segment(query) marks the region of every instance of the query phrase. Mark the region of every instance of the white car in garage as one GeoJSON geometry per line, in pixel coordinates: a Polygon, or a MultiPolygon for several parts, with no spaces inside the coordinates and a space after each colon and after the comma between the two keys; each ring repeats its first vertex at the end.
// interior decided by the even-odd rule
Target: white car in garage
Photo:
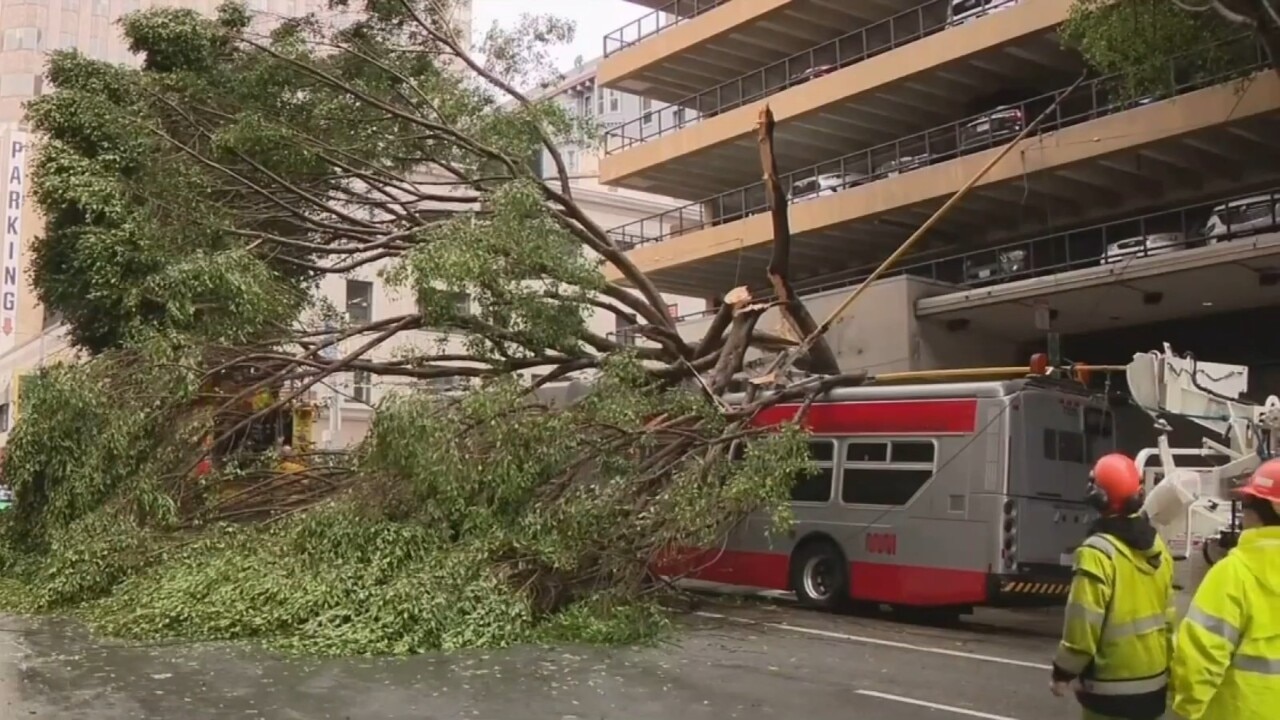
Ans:
{"type": "Polygon", "coordinates": [[[1137,259],[1142,257],[1165,254],[1175,252],[1188,246],[1188,241],[1185,234],[1181,232],[1169,232],[1167,233],[1154,233],[1127,238],[1108,245],[1101,260],[1102,264],[1109,264],[1137,259]]]}
{"type": "Polygon", "coordinates": [[[1207,244],[1214,244],[1229,235],[1237,237],[1273,230],[1280,224],[1280,195],[1272,194],[1263,194],[1240,199],[1219,205],[1215,207],[1203,231],[1203,235],[1207,244]]]}

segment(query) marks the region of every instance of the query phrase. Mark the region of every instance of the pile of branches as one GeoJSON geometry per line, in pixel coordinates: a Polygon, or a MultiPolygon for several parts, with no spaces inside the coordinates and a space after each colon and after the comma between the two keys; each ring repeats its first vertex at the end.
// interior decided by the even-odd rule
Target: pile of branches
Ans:
{"type": "MultiPolygon", "coordinates": [[[[45,305],[65,316],[71,338],[92,359],[78,367],[53,368],[35,379],[3,473],[17,494],[16,536],[24,548],[49,552],[71,528],[106,510],[147,534],[272,520],[271,540],[238,553],[299,553],[297,560],[265,559],[263,567],[297,564],[343,542],[292,539],[317,531],[301,510],[342,505],[331,532],[408,533],[427,550],[358,564],[380,572],[448,549],[448,558],[480,558],[484,573],[542,615],[560,613],[604,592],[637,598],[651,562],[672,547],[714,543],[728,527],[759,507],[783,508],[791,480],[808,462],[795,428],[761,439],[751,419],[779,401],[806,404],[833,387],[863,382],[861,373],[842,374],[819,326],[790,287],[787,204],[773,157],[771,112],[763,110],[757,128],[775,232],[772,260],[758,285],[775,299],[756,303],[749,287],[732,288],[701,338],[682,336],[659,289],[580,205],[559,147],[586,132],[554,103],[535,100],[516,88],[562,25],[535,17],[511,34],[492,33],[482,61],[468,51],[440,0],[366,2],[361,19],[337,29],[320,17],[291,21],[264,38],[241,5],[225,5],[214,21],[180,10],[153,10],[127,17],[124,32],[144,60],[140,71],[96,62],[72,52],[54,52],[48,74],[56,90],[30,103],[29,120],[41,137],[34,193],[49,226],[34,250],[33,281],[45,305]],[[306,470],[282,470],[273,456],[202,470],[212,448],[317,392],[350,390],[352,376],[391,390],[359,447],[307,456],[306,470]],[[413,311],[355,319],[326,306],[320,286],[350,276],[379,278],[416,302],[413,311]],[[592,331],[585,317],[598,311],[622,319],[644,342],[638,348],[592,331]],[[565,406],[537,400],[548,385],[574,379],[588,383],[586,396],[565,406]],[[760,330],[760,317],[776,308],[796,341],[760,330]],[[446,378],[467,380],[471,390],[449,400],[432,389],[446,378]],[[535,152],[551,158],[552,178],[544,181],[525,160],[535,152]],[[227,374],[248,379],[223,394],[206,392],[212,380],[227,374]],[[731,444],[751,439],[742,463],[726,462],[731,444]],[[615,267],[621,283],[604,281],[600,265],[615,267]],[[243,410],[265,390],[274,401],[243,410]],[[458,292],[475,301],[460,311],[458,292]]],[[[252,582],[224,577],[138,591],[121,608],[200,588],[252,582]]],[[[168,630],[204,599],[182,595],[173,614],[132,620],[168,630]]],[[[191,562],[183,572],[207,572],[217,564],[191,562]]]]}

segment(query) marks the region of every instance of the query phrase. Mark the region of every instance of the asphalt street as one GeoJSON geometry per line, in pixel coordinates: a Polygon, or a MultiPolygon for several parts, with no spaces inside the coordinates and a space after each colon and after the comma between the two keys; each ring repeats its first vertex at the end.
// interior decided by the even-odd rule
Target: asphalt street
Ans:
{"type": "Polygon", "coordinates": [[[62,720],[199,720],[205,718],[250,718],[270,720],[773,720],[964,720],[1055,720],[1080,717],[1074,700],[1053,698],[1047,690],[1048,668],[1059,627],[1059,611],[981,611],[959,627],[933,627],[894,621],[890,616],[834,615],[801,610],[785,602],[714,600],[686,619],[687,627],[666,645],[641,649],[521,648],[505,651],[362,661],[304,662],[285,660],[244,647],[179,645],[130,647],[90,637],[71,623],[0,617],[0,720],[35,717],[62,720]]]}

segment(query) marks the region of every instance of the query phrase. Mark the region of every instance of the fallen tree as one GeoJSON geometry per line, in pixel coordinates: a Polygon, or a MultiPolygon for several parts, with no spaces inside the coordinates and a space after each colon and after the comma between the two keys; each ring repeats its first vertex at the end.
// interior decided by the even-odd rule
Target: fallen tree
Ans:
{"type": "Polygon", "coordinates": [[[128,16],[124,31],[144,64],[136,70],[54,52],[48,76],[57,90],[30,103],[29,120],[40,137],[34,194],[49,224],[34,250],[33,280],[45,306],[62,313],[87,363],[49,368],[24,383],[22,418],[11,437],[3,474],[15,493],[15,509],[3,518],[9,605],[38,610],[75,610],[116,635],[248,639],[319,653],[387,653],[558,638],[620,642],[643,636],[658,623],[648,568],[669,548],[712,543],[747,512],[767,507],[783,522],[791,478],[808,466],[801,434],[794,426],[751,443],[744,462],[728,462],[729,444],[756,435],[749,421],[762,408],[862,380],[841,374],[813,319],[789,289],[785,200],[773,169],[770,117],[761,115],[762,162],[771,181],[777,248],[761,286],[774,288],[779,300],[754,303],[746,287],[733,290],[702,338],[681,337],[657,288],[578,204],[558,144],[586,130],[552,103],[534,101],[515,88],[511,58],[534,51],[528,38],[555,37],[562,25],[537,18],[511,36],[492,35],[485,63],[468,53],[437,0],[367,2],[362,20],[338,29],[314,18],[287,22],[267,37],[256,34],[242,5],[225,5],[213,21],[185,11],[157,10],[128,16]],[[284,407],[353,373],[392,388],[364,441],[350,451],[313,452],[304,468],[283,470],[274,453],[234,453],[210,467],[208,458],[284,407]],[[376,274],[415,302],[411,312],[353,319],[326,305],[321,285],[354,274],[376,274]],[[532,391],[589,372],[591,392],[566,408],[540,403],[532,391]],[[637,348],[590,330],[593,312],[631,319],[644,342],[637,348]],[[773,306],[807,339],[803,346],[755,327],[773,306]],[[743,369],[751,349],[779,357],[764,378],[743,369]],[[470,383],[460,398],[442,398],[431,383],[453,377],[470,383]],[[555,169],[544,181],[524,159],[545,150],[555,169]],[[599,263],[615,267],[626,284],[604,282],[599,263]],[[721,398],[729,389],[746,389],[746,400],[730,406],[721,398]],[[825,374],[797,382],[794,362],[825,374]]]}

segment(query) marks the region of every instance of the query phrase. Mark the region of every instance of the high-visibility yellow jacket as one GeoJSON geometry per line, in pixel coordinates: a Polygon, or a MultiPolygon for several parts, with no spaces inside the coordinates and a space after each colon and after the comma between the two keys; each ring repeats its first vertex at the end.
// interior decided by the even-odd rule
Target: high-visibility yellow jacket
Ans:
{"type": "Polygon", "coordinates": [[[1172,559],[1165,545],[1147,525],[1151,546],[1139,551],[1113,534],[1099,533],[1090,536],[1075,552],[1074,575],[1066,609],[1063,636],[1054,660],[1054,678],[1060,680],[1078,678],[1082,687],[1077,696],[1083,706],[1095,713],[1112,717],[1157,718],[1165,712],[1173,625],[1175,618],[1172,581],[1172,559]]]}
{"type": "Polygon", "coordinates": [[[1177,632],[1173,665],[1172,702],[1174,714],[1186,720],[1273,720],[1280,717],[1280,527],[1264,527],[1243,531],[1236,548],[1209,570],[1177,632]]]}

